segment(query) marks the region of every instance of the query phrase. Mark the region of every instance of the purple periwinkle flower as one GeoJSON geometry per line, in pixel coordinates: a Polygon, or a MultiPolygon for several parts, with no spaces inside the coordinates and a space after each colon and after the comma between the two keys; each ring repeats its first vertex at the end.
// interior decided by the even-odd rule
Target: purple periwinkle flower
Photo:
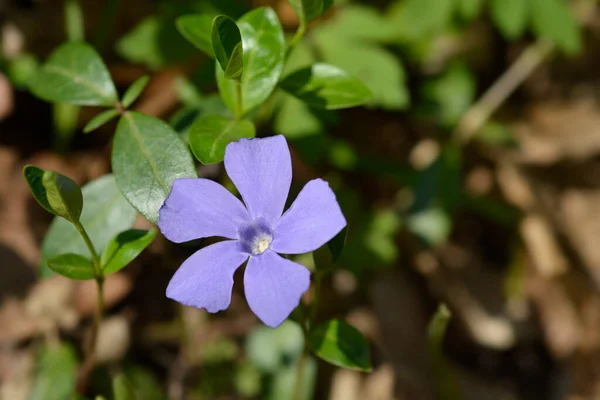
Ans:
{"type": "Polygon", "coordinates": [[[292,178],[291,156],[284,136],[277,136],[262,139],[242,139],[227,145],[224,162],[227,173],[240,192],[246,207],[224,187],[210,180],[199,178],[176,179],[169,195],[160,210],[158,227],[169,240],[179,243],[205,237],[216,236],[230,239],[210,245],[196,252],[183,263],[171,280],[166,291],[168,297],[185,305],[203,308],[212,313],[226,309],[230,304],[234,272],[248,259],[243,282],[249,307],[267,326],[276,327],[284,321],[299,303],[302,295],[310,287],[310,271],[305,267],[277,254],[300,254],[315,250],[327,242],[343,229],[346,222],[333,192],[324,180],[314,179],[306,184],[288,210],[283,213],[292,178]]]}

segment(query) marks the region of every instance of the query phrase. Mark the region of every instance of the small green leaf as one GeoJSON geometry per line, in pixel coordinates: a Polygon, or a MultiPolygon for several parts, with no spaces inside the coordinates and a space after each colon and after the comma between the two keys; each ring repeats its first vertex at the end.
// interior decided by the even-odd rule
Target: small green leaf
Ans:
{"type": "Polygon", "coordinates": [[[149,76],[146,75],[137,79],[127,90],[124,94],[121,101],[124,108],[128,108],[139,96],[148,84],[149,80],[149,76]]]}
{"type": "Polygon", "coordinates": [[[42,348],[36,356],[36,360],[35,364],[36,369],[31,391],[27,400],[62,400],[67,399],[74,393],[76,380],[77,368],[77,359],[76,354],[72,347],[64,344],[55,347],[51,346],[42,348]]]}
{"type": "MultiPolygon", "coordinates": [[[[276,13],[270,8],[258,8],[243,15],[237,22],[243,42],[243,59],[244,71],[241,78],[242,116],[246,114],[262,104],[267,100],[275,88],[282,74],[285,62],[285,55],[286,45],[282,27],[276,13]]],[[[237,113],[237,82],[227,79],[222,69],[217,65],[216,70],[217,82],[223,101],[232,112],[237,113]]]]}
{"type": "Polygon", "coordinates": [[[52,171],[46,171],[31,165],[24,167],[24,175],[27,182],[34,197],[41,206],[49,212],[53,214],[64,218],[71,222],[75,222],[79,220],[83,207],[83,199],[81,190],[76,183],[67,177],[52,171]]]}
{"type": "Polygon", "coordinates": [[[306,24],[318,18],[324,14],[333,5],[333,0],[289,0],[290,5],[296,14],[301,24],[306,24]]]}
{"type": "Polygon", "coordinates": [[[482,9],[484,2],[483,0],[459,0],[458,5],[460,14],[464,19],[468,21],[472,20],[477,17],[480,13],[482,9]]]}
{"type": "Polygon", "coordinates": [[[113,380],[113,384],[114,400],[137,400],[136,394],[133,388],[124,375],[120,374],[113,380]]]}
{"type": "Polygon", "coordinates": [[[105,276],[116,272],[125,267],[135,259],[152,241],[156,234],[156,230],[143,230],[133,229],[120,233],[111,240],[101,256],[101,264],[105,276]]]}
{"type": "Polygon", "coordinates": [[[565,0],[529,0],[531,9],[533,10],[531,17],[532,19],[533,29],[538,36],[551,40],[560,49],[569,54],[574,54],[580,52],[582,47],[581,29],[565,0]]]}
{"type": "Polygon", "coordinates": [[[522,0],[490,0],[490,14],[492,19],[503,35],[510,40],[515,39],[522,36],[527,26],[529,12],[528,1],[522,0]]]}
{"type": "Polygon", "coordinates": [[[369,372],[372,368],[370,358],[370,351],[368,342],[361,333],[352,326],[340,320],[330,320],[311,331],[309,335],[309,340],[312,348],[317,356],[332,364],[345,368],[369,372]]]}
{"type": "Polygon", "coordinates": [[[176,25],[179,31],[185,39],[214,59],[215,55],[211,39],[212,31],[213,19],[210,15],[204,14],[197,14],[193,15],[187,15],[180,17],[176,20],[176,25]]]}
{"type": "Polygon", "coordinates": [[[191,126],[188,133],[190,146],[196,158],[204,164],[209,164],[223,161],[226,147],[230,142],[238,140],[242,138],[251,138],[255,137],[255,128],[252,122],[246,120],[236,121],[223,116],[215,115],[200,116],[191,126]]]}
{"type": "MultiPolygon", "coordinates": [[[[80,219],[97,251],[101,252],[115,235],[130,228],[134,223],[137,213],[124,197],[117,186],[114,177],[110,174],[90,182],[82,188],[84,207],[80,219]]],[[[64,219],[56,217],[52,222],[48,231],[44,237],[42,244],[42,257],[40,267],[40,274],[44,278],[55,274],[47,267],[47,260],[66,253],[72,253],[84,256],[89,256],[89,250],[78,232],[72,224],[64,219]]]]}
{"type": "Polygon", "coordinates": [[[281,88],[302,100],[313,107],[328,109],[340,109],[358,106],[366,103],[370,101],[372,97],[370,90],[357,78],[334,66],[322,63],[317,63],[309,67],[301,69],[287,76],[280,84],[281,88]]]}
{"type": "Polygon", "coordinates": [[[235,22],[230,18],[223,15],[219,15],[213,19],[211,38],[214,54],[224,73],[226,79],[240,79],[243,69],[243,48],[240,30],[235,22]]]}
{"type": "Polygon", "coordinates": [[[156,223],[158,219],[158,211],[170,191],[173,180],[180,178],[193,177],[197,176],[192,157],[187,147],[169,125],[158,119],[138,112],[128,111],[120,118],[114,138],[112,156],[112,166],[118,186],[129,201],[141,214],[151,222],[156,223]]]}
{"type": "Polygon", "coordinates": [[[42,66],[34,77],[30,88],[35,95],[47,101],[84,105],[107,106],[115,105],[118,101],[117,93],[107,68],[98,54],[89,44],[72,42],[61,46],[51,54],[47,62],[42,66]]]}
{"type": "Polygon", "coordinates": [[[107,123],[114,118],[119,115],[119,111],[115,109],[110,109],[102,112],[97,115],[91,120],[86,124],[83,130],[84,133],[89,133],[97,129],[101,126],[107,123]]]}
{"type": "Polygon", "coordinates": [[[91,261],[86,257],[76,254],[71,253],[67,254],[64,254],[48,260],[47,264],[50,269],[59,274],[68,278],[76,280],[87,280],[95,278],[94,267],[91,261]]]}

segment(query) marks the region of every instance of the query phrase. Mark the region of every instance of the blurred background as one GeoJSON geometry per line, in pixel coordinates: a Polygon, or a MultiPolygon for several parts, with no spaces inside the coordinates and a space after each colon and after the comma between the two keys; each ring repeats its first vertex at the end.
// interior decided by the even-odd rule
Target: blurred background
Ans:
{"type": "MultiPolygon", "coordinates": [[[[294,172],[292,199],[306,181],[319,176],[331,182],[349,222],[348,239],[337,269],[324,282],[318,319],[345,318],[369,338],[374,368],[370,374],[338,369],[313,359],[307,364],[306,399],[353,400],[508,399],[600,399],[600,15],[596,0],[337,0],[327,16],[311,24],[308,34],[291,56],[287,72],[321,59],[359,76],[375,94],[370,105],[340,112],[313,110],[288,95],[278,91],[253,115],[260,136],[285,134],[292,149],[294,172]],[[453,313],[442,341],[427,334],[427,326],[440,301],[453,313]]],[[[75,379],[80,347],[96,304],[94,282],[73,282],[61,277],[40,278],[41,245],[52,219],[32,198],[21,172],[25,163],[57,171],[83,184],[110,172],[110,148],[114,122],[87,136],[81,130],[99,109],[47,104],[29,94],[27,83],[41,61],[83,23],[86,39],[102,54],[120,91],[146,73],[152,82],[133,108],[166,120],[186,139],[188,125],[200,114],[229,113],[217,94],[213,62],[187,43],[176,30],[173,19],[186,13],[224,13],[235,18],[255,6],[273,6],[291,37],[299,24],[286,0],[80,0],[80,9],[73,0],[1,0],[0,5],[0,399],[5,400],[65,400],[75,379]]],[[[249,310],[238,278],[229,310],[215,315],[179,306],[163,295],[173,271],[200,245],[173,246],[160,236],[131,266],[106,281],[107,312],[98,347],[100,364],[94,373],[90,393],[110,398],[110,376],[123,371],[145,400],[248,399],[291,400],[297,360],[303,347],[301,330],[291,321],[274,330],[262,326],[249,310]]],[[[197,165],[201,176],[223,180],[223,167],[197,165]]],[[[310,254],[296,259],[309,267],[313,261],[310,254]]],[[[141,216],[136,226],[149,227],[141,216]]]]}

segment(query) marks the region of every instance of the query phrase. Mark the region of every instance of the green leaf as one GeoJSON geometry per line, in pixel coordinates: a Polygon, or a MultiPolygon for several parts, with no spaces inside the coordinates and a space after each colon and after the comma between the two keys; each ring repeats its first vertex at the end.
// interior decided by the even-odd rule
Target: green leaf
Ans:
{"type": "Polygon", "coordinates": [[[156,230],[144,230],[132,229],[120,233],[111,240],[101,256],[101,264],[105,276],[116,272],[127,266],[130,263],[152,242],[156,234],[156,230]]]}
{"type": "Polygon", "coordinates": [[[529,0],[532,13],[532,23],[534,32],[539,36],[550,40],[559,48],[569,54],[574,54],[580,52],[582,47],[581,29],[565,0],[529,0]]]}
{"type": "Polygon", "coordinates": [[[361,333],[352,326],[340,320],[330,320],[311,331],[309,335],[309,340],[312,348],[317,356],[332,364],[345,368],[369,372],[372,368],[370,358],[370,349],[367,341],[361,333]]]}
{"type": "Polygon", "coordinates": [[[330,109],[330,110],[348,108],[358,106],[366,103],[372,99],[372,95],[369,89],[357,78],[351,75],[339,68],[328,64],[318,63],[309,67],[301,69],[287,76],[280,84],[281,88],[302,100],[312,107],[330,109]]]}
{"type": "Polygon", "coordinates": [[[438,398],[445,398],[458,399],[464,397],[460,386],[450,364],[445,355],[443,349],[443,342],[447,327],[452,315],[449,309],[444,304],[440,304],[437,310],[429,322],[427,329],[427,343],[435,386],[438,398]]]}
{"type": "Polygon", "coordinates": [[[120,374],[113,380],[113,384],[114,400],[137,400],[137,397],[133,388],[124,375],[120,374]]]}
{"type": "Polygon", "coordinates": [[[176,25],[179,31],[188,41],[214,59],[215,55],[213,50],[212,39],[211,37],[212,33],[213,18],[209,15],[205,14],[196,14],[194,15],[187,15],[180,17],[176,20],[176,25]]]}
{"type": "Polygon", "coordinates": [[[67,399],[74,394],[77,370],[77,360],[75,352],[70,345],[62,344],[55,347],[51,346],[40,349],[36,357],[34,378],[31,391],[27,400],[62,400],[67,399]]]}
{"type": "MultiPolygon", "coordinates": [[[[101,252],[115,235],[130,228],[133,224],[137,214],[135,210],[122,195],[112,175],[106,175],[85,185],[82,190],[85,207],[82,212],[80,219],[97,251],[101,252]]],[[[89,251],[85,243],[73,225],[62,218],[55,218],[43,239],[40,272],[43,278],[54,274],[47,266],[47,261],[62,254],[71,253],[89,257],[89,251]]]]}
{"type": "Polygon", "coordinates": [[[197,176],[192,157],[187,147],[169,125],[158,119],[141,113],[129,111],[120,118],[114,138],[112,156],[112,166],[118,186],[129,201],[146,219],[153,223],[157,222],[159,209],[170,191],[173,180],[180,178],[193,177],[197,176]]]}
{"type": "Polygon", "coordinates": [[[60,216],[71,222],[75,222],[79,220],[83,207],[83,199],[81,190],[77,184],[72,180],[65,176],[52,171],[46,171],[31,165],[24,167],[24,176],[36,201],[45,209],[49,212],[55,215],[60,216]]]}
{"type": "Polygon", "coordinates": [[[398,31],[398,27],[394,22],[387,18],[375,7],[353,4],[351,4],[339,9],[332,18],[322,22],[315,29],[313,37],[320,40],[321,31],[333,36],[339,41],[344,40],[353,43],[357,41],[370,42],[378,42],[391,43],[397,41],[398,31]]]}
{"type": "Polygon", "coordinates": [[[407,0],[396,3],[397,5],[388,12],[388,16],[398,28],[398,37],[409,43],[431,37],[447,29],[451,22],[454,10],[455,0],[407,0]]]}
{"type": "Polygon", "coordinates": [[[91,261],[87,258],[78,254],[68,253],[48,260],[47,263],[48,267],[53,271],[68,278],[76,280],[87,280],[95,278],[94,267],[91,261]]]}
{"type": "Polygon", "coordinates": [[[83,130],[84,133],[89,133],[97,129],[101,126],[107,123],[114,118],[119,115],[119,111],[115,109],[110,109],[102,112],[97,115],[91,120],[86,124],[83,130]]]}
{"type": "Polygon", "coordinates": [[[529,11],[528,0],[490,0],[490,14],[492,19],[501,32],[507,39],[512,40],[522,36],[527,26],[529,11]]]}
{"type": "Polygon", "coordinates": [[[145,75],[137,79],[127,90],[124,94],[121,101],[124,108],[128,108],[139,96],[148,84],[149,80],[149,76],[145,75]]]}
{"type": "MultiPolygon", "coordinates": [[[[266,101],[276,86],[284,68],[286,47],[281,24],[275,12],[270,8],[258,8],[242,16],[237,22],[243,41],[243,60],[244,70],[241,80],[242,108],[242,116],[246,114],[266,101]]],[[[235,113],[237,109],[237,83],[226,78],[221,68],[217,66],[216,70],[217,80],[220,92],[226,105],[235,113]]]]}
{"type": "Polygon", "coordinates": [[[77,104],[81,105],[108,106],[115,105],[118,101],[117,92],[105,64],[95,50],[89,44],[72,42],[64,44],[52,53],[47,61],[39,70],[33,79],[30,88],[35,95],[47,101],[77,104]]]}
{"type": "Polygon", "coordinates": [[[242,138],[251,138],[255,137],[255,128],[252,122],[245,120],[237,121],[223,116],[215,115],[200,116],[192,125],[189,130],[189,140],[190,146],[196,158],[204,164],[210,164],[223,161],[226,147],[230,142],[238,140],[242,138]]]}
{"type": "Polygon", "coordinates": [[[304,336],[301,328],[298,323],[289,320],[285,320],[281,325],[274,329],[261,325],[254,328],[246,338],[245,345],[247,356],[251,363],[267,374],[273,374],[286,363],[286,360],[295,360],[300,357],[304,348],[304,336]]]}
{"type": "Polygon", "coordinates": [[[228,79],[240,79],[243,69],[243,51],[242,40],[240,30],[235,22],[230,18],[223,15],[219,15],[213,19],[211,38],[214,54],[224,73],[224,76],[228,79]]]}
{"type": "Polygon", "coordinates": [[[317,33],[314,40],[318,45],[325,62],[338,67],[359,79],[373,94],[370,104],[390,110],[406,109],[410,102],[406,80],[406,74],[403,67],[398,58],[386,49],[374,45],[351,42],[345,42],[333,31],[328,30],[321,34],[317,33]]]}
{"type": "Polygon", "coordinates": [[[301,24],[306,24],[318,18],[324,14],[333,4],[333,0],[289,0],[290,5],[296,14],[301,24]]]}
{"type": "Polygon", "coordinates": [[[468,21],[472,20],[478,16],[481,12],[484,2],[483,0],[458,0],[458,10],[462,18],[468,21]]]}

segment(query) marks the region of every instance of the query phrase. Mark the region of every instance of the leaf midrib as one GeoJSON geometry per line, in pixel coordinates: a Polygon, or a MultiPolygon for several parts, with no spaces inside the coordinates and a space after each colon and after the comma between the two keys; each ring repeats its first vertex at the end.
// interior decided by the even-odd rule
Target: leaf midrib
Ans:
{"type": "Polygon", "coordinates": [[[159,183],[162,187],[165,195],[169,193],[169,187],[160,174],[158,168],[151,155],[144,143],[144,141],[140,132],[135,124],[131,113],[128,112],[123,115],[127,120],[130,126],[131,130],[133,136],[137,142],[140,150],[142,154],[147,161],[150,166],[154,176],[159,183]]]}
{"type": "Polygon", "coordinates": [[[96,93],[101,97],[106,100],[113,104],[117,100],[111,97],[107,97],[105,93],[100,88],[86,80],[81,76],[77,74],[73,74],[71,70],[54,65],[47,65],[45,68],[48,70],[71,79],[75,82],[87,87],[96,93]]]}

